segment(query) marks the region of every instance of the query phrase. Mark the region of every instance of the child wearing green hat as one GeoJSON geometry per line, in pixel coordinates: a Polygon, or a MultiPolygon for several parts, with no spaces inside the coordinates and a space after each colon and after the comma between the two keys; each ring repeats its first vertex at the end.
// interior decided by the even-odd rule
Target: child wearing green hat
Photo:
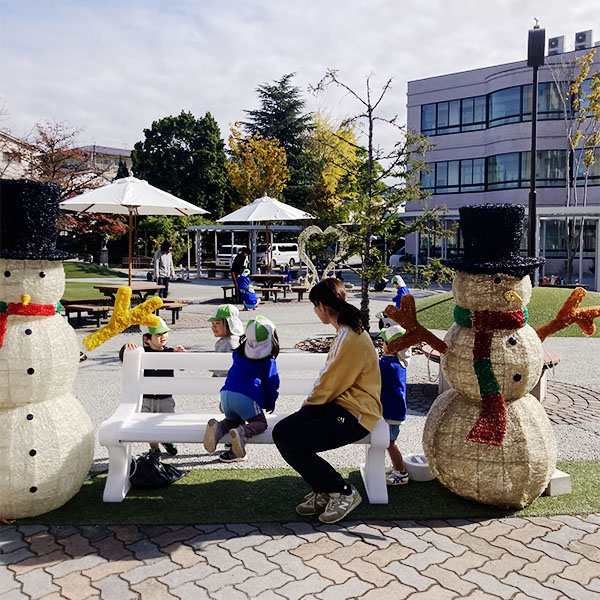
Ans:
{"type": "Polygon", "coordinates": [[[260,315],[249,321],[239,347],[233,353],[233,363],[227,375],[226,381],[220,391],[221,407],[225,416],[223,420],[210,419],[207,424],[204,439],[205,450],[210,453],[214,452],[220,439],[229,433],[232,444],[232,451],[239,460],[246,456],[245,446],[246,440],[267,430],[267,422],[263,410],[273,412],[280,382],[275,360],[279,352],[279,343],[274,323],[264,316],[260,315]]]}
{"type": "Polygon", "coordinates": [[[393,286],[397,291],[397,293],[393,300],[397,308],[401,308],[401,298],[402,296],[410,293],[403,279],[400,275],[394,275],[391,280],[393,286]]]}
{"type": "MultiPolygon", "coordinates": [[[[143,334],[143,347],[145,352],[185,352],[185,350],[180,344],[175,348],[167,347],[169,336],[168,332],[171,331],[163,319],[159,317],[159,324],[155,327],[144,327],[145,331],[143,334]]],[[[158,413],[160,412],[171,413],[175,412],[175,403],[172,395],[156,394],[144,394],[141,412],[151,412],[158,413]]],[[[174,370],[167,369],[146,369],[143,376],[154,377],[174,377],[174,370]]],[[[121,349],[119,353],[120,360],[123,361],[123,356],[125,351],[135,349],[139,347],[136,343],[126,343],[121,349]]],[[[178,451],[176,445],[171,443],[163,443],[164,448],[169,455],[175,456],[178,451]]],[[[159,443],[154,442],[150,442],[150,452],[156,455],[160,455],[159,443]]]]}
{"type": "MultiPolygon", "coordinates": [[[[409,477],[406,471],[402,455],[396,444],[400,429],[406,418],[406,376],[407,358],[398,356],[394,353],[389,352],[388,345],[391,341],[402,336],[406,332],[399,324],[393,324],[381,329],[380,336],[383,340],[383,354],[379,361],[381,377],[381,394],[380,398],[383,409],[383,417],[388,424],[390,432],[390,443],[387,450],[393,465],[386,473],[386,485],[401,485],[409,483],[409,477]]],[[[385,323],[390,321],[379,312],[380,317],[385,323]]]]}

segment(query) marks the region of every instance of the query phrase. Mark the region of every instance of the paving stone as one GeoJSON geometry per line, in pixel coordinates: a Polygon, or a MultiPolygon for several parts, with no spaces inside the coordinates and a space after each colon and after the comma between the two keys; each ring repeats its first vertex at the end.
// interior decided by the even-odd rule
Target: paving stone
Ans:
{"type": "Polygon", "coordinates": [[[161,559],[165,557],[165,553],[160,550],[158,546],[148,539],[143,539],[134,543],[127,545],[127,549],[131,551],[134,556],[137,560],[145,561],[155,559],[161,559]]]}
{"type": "Polygon", "coordinates": [[[53,583],[60,587],[59,588],[62,596],[71,600],[84,600],[98,595],[98,590],[92,587],[91,584],[90,579],[80,573],[73,573],[60,578],[55,578],[53,583]]]}
{"type": "Polygon", "coordinates": [[[510,539],[500,536],[494,540],[493,545],[505,550],[510,554],[519,557],[531,562],[539,560],[543,554],[541,551],[533,549],[529,546],[522,543],[516,540],[510,539]]]}
{"type": "Polygon", "coordinates": [[[261,553],[252,548],[246,548],[233,554],[234,557],[242,561],[244,567],[251,570],[258,575],[264,575],[277,568],[277,565],[271,562],[261,553]]]}
{"type": "Polygon", "coordinates": [[[383,588],[373,589],[367,592],[362,596],[361,600],[403,600],[415,593],[415,589],[407,586],[395,580],[383,588]]]}
{"type": "Polygon", "coordinates": [[[121,574],[121,577],[132,584],[139,583],[145,579],[161,577],[179,568],[179,565],[170,560],[171,559],[167,557],[162,559],[157,560],[146,563],[136,568],[121,574]]]}
{"type": "Polygon", "coordinates": [[[534,550],[538,550],[553,558],[567,562],[570,564],[576,564],[581,558],[581,556],[564,548],[559,545],[545,541],[546,540],[536,539],[528,546],[534,550]]]}
{"type": "Polygon", "coordinates": [[[476,569],[489,562],[488,557],[478,554],[477,554],[470,550],[457,557],[451,557],[439,566],[454,572],[460,576],[464,575],[469,569],[476,569]]]}
{"type": "Polygon", "coordinates": [[[545,600],[557,600],[561,594],[558,591],[552,590],[533,579],[514,572],[511,572],[503,581],[503,583],[516,587],[529,597],[538,598],[545,600]]]}
{"type": "MultiPolygon", "coordinates": [[[[366,524],[360,524],[348,530],[350,533],[360,538],[364,542],[375,546],[379,548],[387,548],[395,541],[379,530],[366,524]]],[[[339,541],[339,536],[336,538],[331,538],[339,541]]],[[[350,536],[348,536],[349,540],[350,536]]]]}
{"type": "Polygon", "coordinates": [[[457,593],[442,587],[440,585],[436,584],[424,592],[418,592],[410,596],[410,600],[451,600],[459,597],[457,593]]]}
{"type": "Polygon", "coordinates": [[[17,580],[21,581],[23,593],[33,600],[38,599],[55,592],[60,592],[60,588],[56,585],[52,583],[52,577],[42,569],[37,569],[28,573],[17,576],[17,580]]]}
{"type": "Polygon", "coordinates": [[[132,559],[124,559],[105,562],[91,568],[82,571],[82,574],[89,578],[92,581],[98,581],[110,576],[128,572],[129,571],[144,565],[143,562],[132,559]]]}
{"type": "Polygon", "coordinates": [[[485,592],[478,588],[466,597],[470,600],[492,600],[499,599],[501,596],[494,595],[486,591],[485,592]]]}
{"type": "Polygon", "coordinates": [[[95,525],[91,526],[79,526],[80,534],[91,542],[93,543],[113,534],[106,526],[102,525],[95,525]]]}
{"type": "Polygon", "coordinates": [[[430,543],[421,539],[411,531],[405,530],[399,527],[394,527],[387,532],[388,537],[392,538],[404,546],[418,552],[423,552],[432,545],[430,543]]]}
{"type": "Polygon", "coordinates": [[[215,532],[219,530],[222,530],[224,526],[223,525],[215,524],[195,524],[194,528],[203,533],[207,534],[215,532]]]}
{"type": "Polygon", "coordinates": [[[397,579],[407,586],[412,587],[419,591],[423,591],[437,583],[434,579],[422,575],[415,568],[399,563],[401,562],[396,561],[383,568],[383,570],[397,577],[397,579]]]}
{"type": "Polygon", "coordinates": [[[50,526],[49,529],[50,534],[54,536],[56,540],[59,540],[66,537],[80,533],[80,531],[77,527],[60,525],[58,526],[50,526]]]}
{"type": "Polygon", "coordinates": [[[14,527],[2,527],[2,534],[0,537],[0,555],[11,553],[19,549],[24,548],[28,545],[23,534],[14,527]]]}
{"type": "Polygon", "coordinates": [[[458,556],[467,551],[468,547],[456,543],[451,539],[433,530],[430,530],[420,537],[421,539],[431,543],[435,548],[446,552],[454,556],[458,556]]]}
{"type": "Polygon", "coordinates": [[[316,572],[315,569],[309,567],[298,557],[286,552],[282,552],[274,556],[270,557],[270,560],[278,565],[284,573],[288,574],[295,579],[302,579],[316,572]]]}
{"type": "Polygon", "coordinates": [[[270,572],[269,574],[250,578],[243,582],[236,585],[237,588],[243,592],[250,598],[255,598],[266,591],[279,588],[293,580],[291,576],[283,572],[279,569],[270,572]]]}
{"type": "Polygon", "coordinates": [[[4,597],[4,594],[13,589],[20,589],[20,583],[15,579],[14,574],[11,570],[4,568],[0,568],[0,597],[4,597]]]}
{"type": "Polygon", "coordinates": [[[503,579],[509,573],[515,571],[520,571],[524,565],[529,563],[526,559],[506,553],[498,559],[486,562],[478,569],[499,579],[503,579]]]}
{"type": "Polygon", "coordinates": [[[433,579],[445,588],[453,591],[464,597],[476,588],[476,585],[471,582],[465,581],[459,577],[453,572],[437,565],[431,565],[423,570],[422,574],[433,579]]]}
{"type": "Polygon", "coordinates": [[[137,526],[131,525],[127,525],[125,526],[109,526],[108,529],[112,531],[117,539],[127,544],[133,543],[145,537],[138,528],[137,526]]]}
{"type": "Polygon", "coordinates": [[[209,551],[202,553],[202,558],[206,560],[210,565],[216,568],[220,571],[226,571],[236,566],[240,566],[242,563],[240,559],[233,557],[229,551],[215,544],[209,551]]]}
{"type": "Polygon", "coordinates": [[[403,564],[417,568],[422,570],[423,569],[430,565],[443,563],[446,559],[452,556],[451,554],[440,550],[434,547],[430,547],[426,551],[413,554],[404,560],[403,564]]]}
{"type": "Polygon", "coordinates": [[[240,523],[236,524],[228,524],[224,527],[232,532],[238,536],[245,536],[256,533],[258,529],[255,525],[240,523]]]}
{"type": "MultiPolygon", "coordinates": [[[[372,563],[366,561],[362,558],[356,558],[344,564],[344,569],[351,570],[363,580],[373,584],[377,587],[382,587],[395,578],[388,573],[385,572],[372,563]]],[[[323,576],[327,577],[327,574],[323,573],[323,576]]]]}
{"type": "Polygon", "coordinates": [[[586,534],[580,539],[581,542],[600,549],[600,531],[597,532],[586,534]]]}
{"type": "Polygon", "coordinates": [[[47,530],[31,535],[28,539],[30,550],[39,556],[53,552],[57,550],[62,550],[61,546],[56,543],[54,538],[47,530]]]}
{"type": "Polygon", "coordinates": [[[547,528],[535,524],[528,521],[523,527],[514,529],[505,536],[506,538],[515,540],[526,544],[530,543],[534,539],[541,538],[550,532],[547,528]]]}
{"type": "Polygon", "coordinates": [[[600,547],[594,547],[587,544],[584,544],[579,541],[574,541],[569,544],[568,549],[574,552],[582,555],[596,562],[600,562],[600,547]]]}
{"type": "Polygon", "coordinates": [[[500,522],[509,524],[514,528],[521,528],[525,526],[531,522],[526,519],[519,517],[508,517],[504,518],[498,519],[500,522]]]}
{"type": "Polygon", "coordinates": [[[429,521],[419,522],[412,520],[397,520],[392,522],[395,526],[407,531],[409,531],[418,537],[430,530],[429,521]]]}
{"type": "Polygon", "coordinates": [[[48,532],[48,526],[43,525],[39,525],[21,525],[16,528],[23,536],[25,538],[35,535],[42,532],[48,532]]]}
{"type": "Polygon", "coordinates": [[[66,554],[74,558],[85,556],[95,551],[95,547],[92,547],[88,539],[78,533],[59,540],[59,544],[64,548],[66,554]]]}
{"type": "Polygon", "coordinates": [[[468,520],[462,519],[449,519],[445,520],[453,527],[458,528],[465,532],[471,532],[475,530],[478,526],[478,524],[468,520]]]}
{"type": "Polygon", "coordinates": [[[299,581],[291,581],[285,584],[281,587],[277,588],[276,592],[289,600],[298,600],[308,594],[317,594],[331,585],[331,581],[322,577],[315,572],[308,577],[299,581]]]}
{"type": "Polygon", "coordinates": [[[290,535],[290,530],[284,527],[279,523],[258,523],[256,525],[259,531],[265,535],[270,536],[268,537],[276,538],[290,535]]]}
{"type": "MultiPolygon", "coordinates": [[[[484,555],[491,559],[497,559],[504,553],[501,549],[482,538],[477,537],[469,533],[465,533],[455,539],[456,543],[466,546],[476,553],[484,555]]],[[[497,536],[494,540],[501,539],[501,536],[497,536]]]]}
{"type": "Polygon", "coordinates": [[[547,517],[532,517],[528,519],[535,524],[539,526],[545,527],[551,530],[558,530],[564,525],[558,521],[552,519],[547,517]]]}
{"type": "Polygon", "coordinates": [[[594,513],[581,517],[581,519],[590,523],[598,525],[600,528],[600,514],[595,514],[594,513]]]}
{"type": "Polygon", "coordinates": [[[328,554],[328,557],[343,565],[345,564],[354,558],[365,557],[377,549],[373,546],[360,541],[356,541],[352,546],[340,547],[334,550],[328,554]]]}
{"type": "Polygon", "coordinates": [[[600,595],[600,578],[594,578],[586,585],[587,589],[591,591],[596,592],[600,595]]]}
{"type": "MultiPolygon", "coordinates": [[[[284,600],[284,597],[271,590],[267,590],[259,595],[253,600],[284,600]]],[[[306,596],[301,600],[310,600],[310,596],[306,596]]]]}
{"type": "Polygon", "coordinates": [[[189,582],[170,590],[171,594],[172,594],[181,600],[211,600],[207,592],[201,588],[197,586],[192,582],[189,582]]]}
{"type": "Polygon", "coordinates": [[[317,598],[321,600],[346,600],[350,598],[362,598],[365,593],[374,587],[373,585],[362,580],[357,577],[354,577],[341,584],[332,585],[316,595],[317,598]]]}
{"type": "Polygon", "coordinates": [[[2,555],[2,565],[12,565],[18,563],[34,556],[34,555],[27,547],[25,542],[23,546],[15,550],[2,555]]]}
{"type": "Polygon", "coordinates": [[[332,580],[334,583],[338,584],[342,583],[353,576],[353,573],[343,568],[336,562],[322,555],[318,555],[305,563],[309,566],[312,567],[322,576],[332,580]]]}
{"type": "Polygon", "coordinates": [[[518,588],[504,584],[495,578],[482,572],[479,572],[473,569],[464,573],[463,578],[474,583],[487,593],[498,596],[505,599],[510,599],[519,591],[518,588]]]}
{"type": "Polygon", "coordinates": [[[202,552],[213,546],[231,538],[235,537],[233,533],[221,527],[207,533],[203,533],[187,541],[186,544],[191,545],[197,552],[202,552]]]}
{"type": "Polygon", "coordinates": [[[131,586],[133,590],[139,593],[141,598],[146,598],[154,600],[177,600],[177,596],[172,595],[169,591],[166,585],[165,585],[154,578],[150,578],[140,582],[131,586]]]}
{"type": "Polygon", "coordinates": [[[185,568],[191,567],[200,562],[206,562],[206,557],[197,553],[189,546],[175,542],[170,546],[163,547],[162,549],[169,557],[173,562],[185,568]]]}
{"type": "Polygon", "coordinates": [[[562,578],[558,575],[552,575],[544,584],[544,586],[557,590],[561,592],[570,599],[585,600],[592,600],[595,596],[594,594],[578,583],[571,580],[562,578]]]}
{"type": "Polygon", "coordinates": [[[183,569],[177,569],[162,577],[160,577],[160,581],[165,584],[171,589],[176,588],[188,582],[195,582],[203,580],[208,577],[213,575],[219,572],[215,568],[210,566],[205,563],[200,563],[189,568],[183,569]]]}
{"type": "Polygon", "coordinates": [[[392,545],[385,549],[381,549],[375,550],[366,556],[363,556],[365,560],[374,564],[381,568],[381,567],[385,566],[394,561],[400,560],[401,561],[415,552],[411,549],[406,547],[396,542],[395,541],[392,545]]]}
{"type": "Polygon", "coordinates": [[[305,540],[297,536],[289,534],[291,535],[279,536],[256,546],[255,549],[261,552],[267,556],[272,556],[278,554],[279,552],[291,550],[307,542],[305,540]]]}
{"type": "Polygon", "coordinates": [[[566,548],[570,542],[581,539],[587,533],[583,530],[573,528],[566,525],[560,529],[549,533],[543,538],[545,542],[550,542],[558,545],[564,548],[566,548]]]}
{"type": "Polygon", "coordinates": [[[2,600],[29,600],[29,597],[24,594],[20,589],[13,589],[9,591],[2,595],[2,600]]]}
{"type": "Polygon", "coordinates": [[[578,529],[582,529],[588,533],[596,531],[600,528],[600,522],[596,523],[588,521],[585,517],[579,517],[571,515],[554,515],[553,519],[557,520],[573,528],[578,529]]]}
{"type": "Polygon", "coordinates": [[[171,531],[169,527],[162,525],[138,525],[138,528],[144,538],[150,539],[171,531]]]}
{"type": "Polygon", "coordinates": [[[93,587],[98,588],[101,592],[102,600],[139,600],[139,595],[129,589],[128,583],[116,575],[111,576],[92,583],[93,587]]]}
{"type": "Polygon", "coordinates": [[[83,557],[64,561],[50,567],[45,568],[49,573],[55,577],[61,577],[74,572],[83,571],[91,568],[99,564],[106,562],[103,558],[93,555],[88,555],[83,557]]]}
{"type": "MultiPolygon", "coordinates": [[[[62,550],[39,556],[33,556],[22,561],[8,566],[9,569],[17,575],[26,573],[37,568],[45,568],[57,564],[65,559],[65,556],[62,550]]],[[[2,562],[4,562],[4,558],[3,556],[2,562]]]]}
{"type": "Polygon", "coordinates": [[[569,566],[566,562],[554,559],[547,556],[542,556],[539,560],[534,563],[528,563],[519,571],[520,575],[532,578],[539,582],[543,583],[551,575],[561,573],[565,568],[569,566]]]}
{"type": "Polygon", "coordinates": [[[222,573],[215,573],[196,581],[196,584],[203,588],[207,589],[210,595],[214,592],[225,586],[230,585],[236,586],[245,581],[256,576],[253,572],[241,566],[239,566],[222,573]]]}
{"type": "MultiPolygon", "coordinates": [[[[337,549],[342,547],[340,543],[332,540],[329,537],[325,536],[313,542],[306,543],[290,551],[294,555],[298,556],[304,560],[308,560],[320,554],[328,554],[337,549]]],[[[373,546],[369,548],[373,551],[373,546]]]]}
{"type": "Polygon", "coordinates": [[[124,542],[118,539],[113,534],[100,540],[94,542],[93,545],[99,555],[108,560],[120,560],[126,558],[133,558],[132,552],[126,548],[124,542]]]}
{"type": "Polygon", "coordinates": [[[174,543],[191,539],[197,536],[198,534],[197,530],[191,526],[180,528],[180,529],[168,531],[154,538],[153,541],[158,547],[170,546],[174,543]]]}
{"type": "Polygon", "coordinates": [[[211,594],[212,598],[216,600],[247,600],[248,596],[243,592],[231,586],[227,586],[211,594]]]}
{"type": "Polygon", "coordinates": [[[569,579],[577,582],[586,587],[592,579],[600,577],[600,563],[588,559],[584,557],[577,564],[565,568],[563,572],[560,574],[562,578],[569,579]]]}
{"type": "Polygon", "coordinates": [[[499,536],[504,535],[512,531],[514,527],[505,522],[502,522],[497,520],[493,520],[483,524],[472,532],[472,535],[479,537],[491,542],[492,541],[499,536]]]}
{"type": "Polygon", "coordinates": [[[284,524],[284,527],[288,528],[296,535],[302,537],[305,541],[309,542],[313,542],[317,540],[326,536],[325,532],[316,530],[312,524],[306,523],[299,522],[295,523],[288,523],[284,524]]]}
{"type": "Polygon", "coordinates": [[[271,539],[270,538],[261,534],[252,534],[242,537],[237,537],[231,538],[218,544],[220,547],[229,551],[233,554],[241,550],[259,545],[271,539]]]}

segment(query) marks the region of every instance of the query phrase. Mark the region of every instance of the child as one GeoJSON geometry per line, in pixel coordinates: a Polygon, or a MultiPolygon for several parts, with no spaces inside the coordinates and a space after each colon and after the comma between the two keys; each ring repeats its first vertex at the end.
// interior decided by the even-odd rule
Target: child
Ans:
{"type": "Polygon", "coordinates": [[[256,310],[259,300],[256,295],[253,286],[249,277],[250,273],[249,269],[244,269],[238,279],[238,286],[242,303],[244,304],[244,310],[256,310]]]}
{"type": "MultiPolygon", "coordinates": [[[[159,325],[155,327],[147,327],[147,332],[143,333],[143,346],[145,352],[185,352],[185,349],[179,345],[174,349],[167,346],[170,329],[162,318],[159,318],[159,325]]],[[[173,413],[175,405],[174,400],[172,395],[157,394],[144,394],[141,412],[157,412],[173,413]]],[[[156,377],[174,377],[174,370],[162,369],[158,370],[150,369],[146,369],[143,376],[156,377]]],[[[171,443],[162,443],[168,455],[175,456],[178,451],[176,445],[171,443]]],[[[125,350],[134,349],[140,347],[136,344],[132,343],[126,343],[121,349],[119,355],[120,360],[123,361],[123,355],[125,350]]],[[[155,455],[159,456],[161,454],[158,443],[154,442],[150,442],[150,452],[155,455]]]]}
{"type": "Polygon", "coordinates": [[[209,419],[204,438],[205,449],[210,453],[214,452],[220,439],[229,432],[232,443],[232,451],[237,458],[244,458],[246,454],[245,447],[246,440],[265,431],[267,424],[263,409],[273,412],[276,400],[278,396],[279,380],[275,359],[279,352],[279,343],[274,323],[262,315],[248,322],[240,345],[233,353],[233,364],[229,371],[224,385],[221,389],[221,406],[225,416],[224,420],[209,419]]]}
{"type": "Polygon", "coordinates": [[[403,279],[400,275],[393,275],[391,282],[393,287],[397,289],[397,293],[393,300],[397,308],[401,308],[401,297],[404,295],[409,294],[409,291],[403,279]]]}
{"type": "MultiPolygon", "coordinates": [[[[239,317],[239,312],[238,308],[230,304],[223,304],[214,310],[213,314],[208,320],[211,324],[213,335],[218,338],[215,344],[215,351],[226,353],[231,352],[239,347],[240,337],[244,331],[243,324],[239,317]]],[[[223,462],[235,462],[246,458],[237,458],[231,449],[231,444],[226,444],[226,450],[219,455],[219,460],[223,462]]],[[[213,377],[226,377],[228,372],[227,370],[213,370],[213,377]]]]}
{"type": "Polygon", "coordinates": [[[383,407],[383,416],[389,426],[390,434],[390,443],[388,447],[388,451],[393,467],[386,472],[386,479],[387,485],[402,485],[408,483],[409,477],[406,471],[402,455],[396,444],[396,440],[399,433],[400,427],[406,418],[406,373],[407,357],[403,365],[397,355],[389,352],[388,345],[391,341],[403,335],[406,331],[400,326],[396,324],[381,330],[380,335],[383,340],[383,354],[380,359],[379,363],[381,375],[381,403],[383,407]]]}
{"type": "Polygon", "coordinates": [[[288,263],[284,263],[284,264],[280,266],[280,273],[286,275],[285,279],[283,279],[282,283],[292,283],[292,278],[289,264],[288,263]]]}

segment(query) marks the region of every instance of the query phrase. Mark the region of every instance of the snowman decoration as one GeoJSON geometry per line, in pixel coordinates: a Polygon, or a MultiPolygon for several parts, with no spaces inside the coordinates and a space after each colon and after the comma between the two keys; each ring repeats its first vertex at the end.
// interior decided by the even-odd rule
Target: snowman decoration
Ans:
{"type": "Polygon", "coordinates": [[[79,362],[79,349],[75,333],[59,312],[59,302],[64,291],[65,279],[62,261],[70,255],[55,248],[56,226],[58,213],[59,191],[57,186],[25,180],[1,180],[0,204],[0,453],[3,458],[3,467],[0,473],[0,518],[11,519],[38,515],[55,509],[67,502],[79,489],[89,470],[93,457],[94,437],[92,423],[83,407],[71,392],[79,362]]]}
{"type": "Polygon", "coordinates": [[[436,399],[429,412],[423,435],[423,446],[430,468],[442,484],[458,495],[484,503],[507,507],[524,507],[538,497],[545,489],[555,469],[557,449],[553,430],[543,407],[530,392],[539,380],[543,366],[542,340],[549,335],[575,322],[587,335],[594,332],[593,318],[600,316],[600,307],[577,308],[586,292],[578,287],[553,320],[536,331],[528,323],[527,305],[532,293],[530,273],[544,262],[543,258],[519,256],[525,210],[521,205],[489,204],[460,208],[460,224],[464,241],[464,256],[441,261],[456,270],[452,288],[455,303],[453,323],[443,341],[417,323],[413,296],[403,296],[400,310],[392,305],[386,308],[386,314],[407,329],[407,333],[389,348],[394,352],[424,340],[440,352],[443,372],[451,387],[436,399]]]}

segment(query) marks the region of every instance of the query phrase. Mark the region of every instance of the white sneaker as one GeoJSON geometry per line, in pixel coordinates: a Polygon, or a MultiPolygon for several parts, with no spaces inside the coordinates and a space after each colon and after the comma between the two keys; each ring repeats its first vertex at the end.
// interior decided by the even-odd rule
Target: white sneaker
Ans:
{"type": "Polygon", "coordinates": [[[388,486],[403,485],[409,483],[409,476],[407,472],[402,472],[394,468],[390,468],[386,473],[386,482],[388,486]]]}
{"type": "Polygon", "coordinates": [[[354,486],[351,486],[351,492],[348,496],[340,493],[329,493],[329,501],[323,513],[319,515],[319,520],[324,523],[336,523],[345,517],[361,503],[362,499],[359,493],[354,486]]]}

